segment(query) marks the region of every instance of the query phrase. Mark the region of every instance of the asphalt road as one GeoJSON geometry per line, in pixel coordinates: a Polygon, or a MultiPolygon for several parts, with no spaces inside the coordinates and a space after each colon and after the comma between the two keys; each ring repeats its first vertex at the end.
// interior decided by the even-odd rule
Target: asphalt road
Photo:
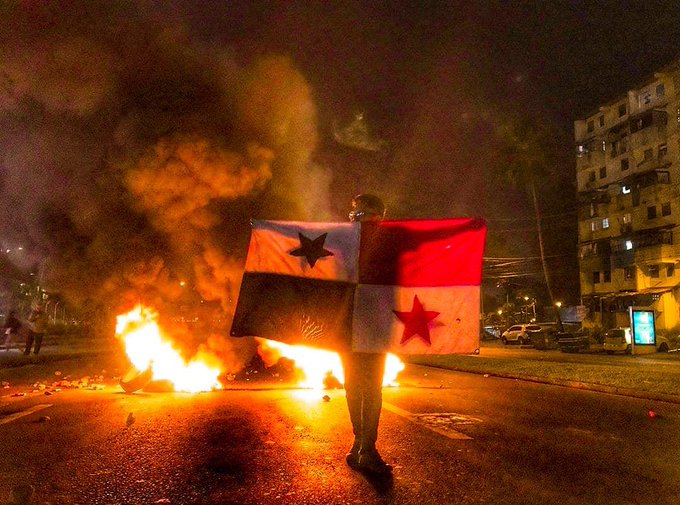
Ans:
{"type": "Polygon", "coordinates": [[[152,392],[124,394],[116,384],[105,380],[91,389],[63,389],[48,396],[39,388],[25,396],[2,396],[0,406],[0,499],[9,498],[10,490],[20,482],[35,486],[34,504],[251,504],[269,503],[298,504],[386,503],[405,504],[677,504],[680,451],[677,445],[680,405],[501,378],[409,366],[398,388],[385,388],[379,447],[385,459],[395,465],[393,480],[374,480],[349,469],[343,460],[352,438],[342,390],[319,392],[289,389],[281,381],[263,377],[253,381],[234,380],[229,391],[195,394],[152,392]]]}

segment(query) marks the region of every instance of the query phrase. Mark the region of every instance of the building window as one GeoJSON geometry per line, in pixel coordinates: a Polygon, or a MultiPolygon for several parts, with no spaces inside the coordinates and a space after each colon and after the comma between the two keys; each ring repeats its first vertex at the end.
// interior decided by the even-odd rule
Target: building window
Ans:
{"type": "Polygon", "coordinates": [[[603,218],[601,223],[602,227],[602,229],[608,229],[609,227],[609,219],[607,218],[603,218]]]}
{"type": "Polygon", "coordinates": [[[602,166],[604,167],[600,167],[599,171],[599,175],[600,179],[606,178],[607,175],[606,170],[606,166],[602,166]]]}
{"type": "Polygon", "coordinates": [[[604,115],[600,115],[598,119],[599,123],[599,126],[602,127],[606,124],[605,123],[604,115]]]}
{"type": "Polygon", "coordinates": [[[619,117],[623,117],[626,114],[627,110],[625,102],[624,104],[620,104],[618,108],[618,113],[619,117]]]}
{"type": "Polygon", "coordinates": [[[590,133],[594,131],[594,120],[589,120],[587,123],[587,132],[590,133]]]}
{"type": "Polygon", "coordinates": [[[643,161],[647,161],[652,159],[653,157],[653,149],[650,148],[645,150],[643,155],[644,157],[643,161]]]}
{"type": "Polygon", "coordinates": [[[593,284],[599,284],[600,282],[600,272],[598,271],[594,271],[593,274],[593,284]]]}
{"type": "Polygon", "coordinates": [[[611,270],[606,270],[603,272],[604,276],[603,282],[607,283],[611,282],[611,270]]]}
{"type": "Polygon", "coordinates": [[[665,87],[663,83],[661,83],[656,86],[656,96],[659,97],[663,97],[665,94],[665,87]]]}
{"type": "Polygon", "coordinates": [[[624,279],[627,280],[632,280],[635,278],[636,268],[635,266],[624,267],[624,279]]]}
{"type": "Polygon", "coordinates": [[[670,173],[666,171],[657,171],[657,181],[658,183],[669,184],[670,182],[670,173]]]}
{"type": "Polygon", "coordinates": [[[650,206],[648,207],[647,208],[647,218],[650,219],[654,219],[657,217],[656,206],[650,206]]]}
{"type": "Polygon", "coordinates": [[[667,216],[671,215],[671,206],[670,202],[668,202],[662,204],[661,209],[662,216],[667,216]]]}
{"type": "Polygon", "coordinates": [[[621,171],[624,171],[629,169],[629,160],[628,158],[624,158],[623,160],[622,158],[620,162],[621,166],[621,171]]]}
{"type": "Polygon", "coordinates": [[[660,274],[659,264],[651,264],[653,265],[649,265],[649,276],[652,278],[659,278],[660,274]]]}
{"type": "Polygon", "coordinates": [[[617,140],[612,141],[612,148],[611,157],[614,158],[619,155],[625,153],[627,150],[627,136],[623,136],[617,140]]]}
{"type": "Polygon", "coordinates": [[[632,240],[626,240],[625,243],[625,250],[632,250],[633,248],[633,244],[632,240]]]}
{"type": "Polygon", "coordinates": [[[589,172],[589,177],[588,181],[591,182],[595,182],[596,180],[596,174],[594,171],[590,171],[592,172],[589,172]]]}
{"type": "Polygon", "coordinates": [[[632,218],[631,213],[626,213],[622,216],[622,220],[624,224],[632,224],[632,218]]]}
{"type": "Polygon", "coordinates": [[[666,277],[672,277],[674,276],[675,268],[675,264],[673,263],[668,263],[670,264],[666,264],[666,277]]]}
{"type": "Polygon", "coordinates": [[[667,154],[667,144],[663,143],[658,146],[658,157],[659,159],[663,159],[667,154]]]}
{"type": "Polygon", "coordinates": [[[594,220],[595,221],[591,221],[590,226],[591,231],[593,232],[598,230],[598,221],[594,220]]]}

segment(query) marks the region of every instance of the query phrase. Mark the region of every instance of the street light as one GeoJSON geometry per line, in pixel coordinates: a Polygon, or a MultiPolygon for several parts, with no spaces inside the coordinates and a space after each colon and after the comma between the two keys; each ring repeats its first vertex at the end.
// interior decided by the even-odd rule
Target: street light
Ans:
{"type": "Polygon", "coordinates": [[[561,308],[562,304],[562,302],[561,301],[557,301],[556,303],[555,301],[555,305],[558,309],[561,308]]]}

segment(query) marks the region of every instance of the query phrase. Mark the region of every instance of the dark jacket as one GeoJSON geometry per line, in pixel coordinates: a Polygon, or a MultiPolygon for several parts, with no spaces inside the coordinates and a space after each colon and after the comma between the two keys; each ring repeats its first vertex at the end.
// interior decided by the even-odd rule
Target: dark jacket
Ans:
{"type": "Polygon", "coordinates": [[[11,313],[6,320],[3,328],[6,330],[8,329],[13,333],[17,333],[21,327],[22,325],[20,321],[12,314],[11,313]]]}

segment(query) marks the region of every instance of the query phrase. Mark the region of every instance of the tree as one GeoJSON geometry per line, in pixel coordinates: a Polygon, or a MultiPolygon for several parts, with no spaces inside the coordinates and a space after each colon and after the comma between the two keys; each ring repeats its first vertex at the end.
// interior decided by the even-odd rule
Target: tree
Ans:
{"type": "Polygon", "coordinates": [[[556,308],[549,270],[547,264],[543,234],[541,209],[538,197],[537,188],[544,179],[550,175],[550,171],[556,166],[559,158],[556,148],[556,139],[558,135],[553,131],[549,125],[531,116],[520,116],[512,119],[498,127],[498,134],[502,144],[500,151],[501,155],[500,168],[505,178],[517,188],[526,190],[531,198],[535,216],[538,244],[544,278],[551,306],[555,308],[559,330],[563,331],[562,323],[558,308],[556,308]]]}

